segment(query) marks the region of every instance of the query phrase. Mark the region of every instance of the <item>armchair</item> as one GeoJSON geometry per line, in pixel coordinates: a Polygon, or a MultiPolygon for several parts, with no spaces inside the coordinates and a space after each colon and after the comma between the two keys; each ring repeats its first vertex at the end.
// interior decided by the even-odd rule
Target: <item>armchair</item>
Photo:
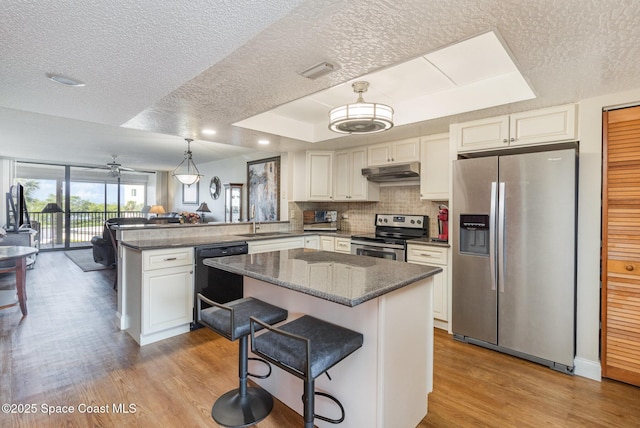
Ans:
{"type": "MultiPolygon", "coordinates": [[[[93,248],[93,257],[95,262],[113,268],[117,268],[117,260],[116,256],[117,252],[117,244],[115,230],[113,230],[112,226],[119,225],[144,225],[148,222],[146,218],[140,217],[135,217],[131,218],[116,218],[108,219],[104,224],[102,236],[94,236],[91,240],[93,248]]],[[[117,274],[114,283],[114,289],[116,288],[117,280],[117,274]]]]}

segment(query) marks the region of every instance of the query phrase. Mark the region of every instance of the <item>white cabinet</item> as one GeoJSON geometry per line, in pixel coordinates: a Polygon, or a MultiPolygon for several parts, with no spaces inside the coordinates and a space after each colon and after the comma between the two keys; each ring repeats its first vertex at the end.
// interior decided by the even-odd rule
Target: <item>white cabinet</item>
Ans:
{"type": "Polygon", "coordinates": [[[448,248],[425,245],[413,244],[409,243],[407,246],[407,262],[418,264],[439,266],[444,270],[433,277],[434,284],[433,291],[433,309],[435,321],[435,326],[444,329],[448,329],[448,300],[449,290],[448,281],[449,277],[448,260],[448,248]]]}
{"type": "Polygon", "coordinates": [[[367,151],[368,152],[367,159],[368,166],[376,166],[411,162],[415,161],[419,161],[420,155],[420,142],[419,137],[368,146],[367,151]]]}
{"type": "Polygon", "coordinates": [[[315,250],[320,249],[320,237],[317,235],[310,235],[308,236],[304,236],[304,248],[317,249],[315,250]]]}
{"type": "Polygon", "coordinates": [[[193,248],[179,248],[136,251],[125,249],[125,272],[127,288],[126,305],[129,324],[127,331],[141,346],[183,333],[188,332],[193,318],[194,287],[193,280],[194,259],[193,248]]]}
{"type": "Polygon", "coordinates": [[[297,237],[293,237],[269,239],[250,241],[248,241],[248,253],[253,254],[266,252],[300,248],[305,248],[305,236],[299,236],[297,237]]]}
{"type": "Polygon", "coordinates": [[[336,252],[348,254],[351,254],[351,239],[346,237],[335,237],[334,250],[336,252]]]}
{"type": "Polygon", "coordinates": [[[421,137],[420,186],[420,193],[421,199],[442,201],[449,200],[449,177],[450,171],[449,148],[449,133],[421,137]]]}
{"type": "Polygon", "coordinates": [[[509,115],[455,124],[451,126],[452,132],[456,133],[458,152],[469,152],[494,149],[569,141],[577,140],[576,104],[564,105],[509,115]]]}
{"type": "Polygon", "coordinates": [[[334,237],[332,236],[327,236],[323,235],[321,236],[320,237],[320,249],[323,251],[335,252],[335,248],[334,237]]]}
{"type": "Polygon", "coordinates": [[[292,201],[333,201],[333,151],[307,151],[305,152],[295,152],[291,154],[290,169],[291,169],[290,190],[291,188],[290,197],[292,201]]]}
{"type": "Polygon", "coordinates": [[[324,235],[320,235],[320,248],[322,251],[339,252],[337,253],[351,254],[351,241],[350,237],[343,237],[324,235]]]}
{"type": "Polygon", "coordinates": [[[322,152],[307,151],[307,175],[306,179],[307,193],[307,200],[312,201],[322,201],[333,200],[333,152],[320,151],[322,152]]]}
{"type": "Polygon", "coordinates": [[[334,159],[334,201],[375,201],[379,200],[379,184],[369,181],[362,174],[361,169],[367,167],[367,147],[354,148],[356,149],[339,151],[335,152],[334,159]]]}

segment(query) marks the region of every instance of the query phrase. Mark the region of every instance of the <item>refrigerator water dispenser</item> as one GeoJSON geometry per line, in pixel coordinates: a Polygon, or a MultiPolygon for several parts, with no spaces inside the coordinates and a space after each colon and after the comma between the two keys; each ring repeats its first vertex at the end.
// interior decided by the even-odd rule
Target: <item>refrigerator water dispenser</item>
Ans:
{"type": "Polygon", "coordinates": [[[489,222],[489,215],[460,214],[460,253],[464,254],[485,256],[489,256],[489,235],[490,231],[489,222]]]}

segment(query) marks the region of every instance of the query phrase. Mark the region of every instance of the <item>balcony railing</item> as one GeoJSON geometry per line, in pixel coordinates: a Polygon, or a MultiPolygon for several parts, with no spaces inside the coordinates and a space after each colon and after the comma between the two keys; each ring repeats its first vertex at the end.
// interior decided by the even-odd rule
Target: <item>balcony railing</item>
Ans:
{"type": "Polygon", "coordinates": [[[59,248],[64,246],[64,242],[68,240],[70,246],[76,247],[81,246],[88,246],[93,236],[102,236],[104,222],[108,219],[118,217],[144,217],[144,214],[138,211],[121,211],[119,216],[117,212],[81,212],[75,211],[70,213],[70,231],[68,239],[65,239],[65,218],[64,213],[54,213],[30,212],[29,214],[32,225],[39,232],[38,237],[41,248],[59,248]]]}

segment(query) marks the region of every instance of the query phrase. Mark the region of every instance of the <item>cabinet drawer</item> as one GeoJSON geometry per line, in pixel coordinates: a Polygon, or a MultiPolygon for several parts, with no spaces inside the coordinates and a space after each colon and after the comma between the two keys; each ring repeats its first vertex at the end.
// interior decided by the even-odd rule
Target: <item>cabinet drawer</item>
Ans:
{"type": "Polygon", "coordinates": [[[640,262],[627,261],[621,260],[608,260],[608,271],[611,273],[625,274],[632,275],[640,275],[640,262]]]}
{"type": "Polygon", "coordinates": [[[192,265],[193,263],[193,248],[188,248],[168,249],[144,251],[143,262],[143,270],[149,270],[173,267],[177,266],[192,265]]]}
{"type": "Polygon", "coordinates": [[[416,262],[439,265],[447,265],[447,248],[440,248],[422,245],[410,245],[407,246],[407,261],[412,262],[416,262]]]}
{"type": "Polygon", "coordinates": [[[336,237],[335,240],[335,252],[350,254],[351,252],[351,242],[350,238],[340,238],[336,237]]]}

